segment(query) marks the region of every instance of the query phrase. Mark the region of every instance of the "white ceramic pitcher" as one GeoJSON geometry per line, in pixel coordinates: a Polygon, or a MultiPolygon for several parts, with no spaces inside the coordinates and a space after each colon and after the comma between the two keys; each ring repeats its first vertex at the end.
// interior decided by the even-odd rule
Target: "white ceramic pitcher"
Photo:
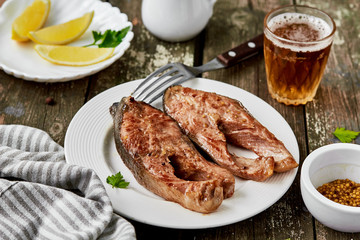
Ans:
{"type": "Polygon", "coordinates": [[[185,41],[194,37],[204,29],[213,13],[213,6],[216,0],[142,0],[142,20],[145,26],[152,34],[161,39],[168,41],[175,42],[185,41]]]}

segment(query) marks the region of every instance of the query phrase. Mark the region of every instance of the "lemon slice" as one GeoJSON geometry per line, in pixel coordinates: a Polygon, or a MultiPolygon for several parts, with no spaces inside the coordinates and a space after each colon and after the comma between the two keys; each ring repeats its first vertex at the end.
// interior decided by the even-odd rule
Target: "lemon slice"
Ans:
{"type": "Polygon", "coordinates": [[[64,23],[40,29],[41,30],[29,32],[28,37],[35,42],[41,44],[53,44],[58,45],[70,43],[80,37],[87,29],[91,23],[95,11],[93,11],[82,15],[84,16],[69,21],[64,23]]]}
{"type": "Polygon", "coordinates": [[[25,41],[29,40],[28,36],[27,36],[30,31],[35,31],[43,26],[49,14],[51,4],[50,0],[35,0],[32,4],[25,9],[22,14],[15,19],[12,25],[12,39],[19,41],[25,41]]]}
{"type": "Polygon", "coordinates": [[[80,47],[72,46],[52,45],[48,45],[36,44],[34,48],[39,55],[46,60],[55,64],[71,66],[84,66],[94,64],[105,60],[109,58],[114,52],[114,48],[98,48],[80,47]]]}

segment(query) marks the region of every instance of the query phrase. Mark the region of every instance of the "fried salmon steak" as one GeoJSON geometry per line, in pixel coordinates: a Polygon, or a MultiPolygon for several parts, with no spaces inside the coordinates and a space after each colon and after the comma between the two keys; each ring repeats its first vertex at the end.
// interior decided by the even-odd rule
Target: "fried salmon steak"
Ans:
{"type": "Polygon", "coordinates": [[[174,86],[167,89],[163,96],[164,111],[172,117],[189,137],[204,150],[205,150],[216,163],[232,172],[233,174],[242,178],[258,181],[263,181],[272,175],[273,171],[278,172],[283,172],[299,166],[282,142],[277,139],[270,131],[255,119],[239,101],[213,93],[193,89],[180,86],[174,86]],[[227,148],[227,142],[232,144],[252,151],[259,156],[255,159],[251,159],[231,154],[227,148]]]}
{"type": "Polygon", "coordinates": [[[189,139],[183,133],[175,121],[170,117],[161,111],[143,102],[136,101],[131,97],[127,97],[122,99],[120,103],[116,103],[110,107],[110,112],[113,118],[114,124],[114,136],[117,150],[125,164],[131,171],[138,182],[152,192],[162,197],[167,200],[178,203],[184,207],[191,210],[203,213],[209,213],[215,211],[220,205],[224,199],[232,196],[234,192],[235,179],[233,175],[228,171],[204,159],[189,139]]]}

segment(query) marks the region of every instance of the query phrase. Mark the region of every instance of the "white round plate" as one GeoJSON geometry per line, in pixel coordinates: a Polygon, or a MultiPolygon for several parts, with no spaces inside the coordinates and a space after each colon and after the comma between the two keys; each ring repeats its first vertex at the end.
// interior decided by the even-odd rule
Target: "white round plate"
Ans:
{"type": "MultiPolygon", "coordinates": [[[[40,82],[60,82],[78,79],[94,74],[109,66],[121,57],[128,48],[133,37],[133,32],[130,30],[122,42],[115,49],[113,56],[102,62],[93,65],[80,67],[64,66],[53,64],[41,58],[33,49],[34,45],[32,41],[21,43],[11,39],[11,26],[14,19],[22,13],[27,6],[31,4],[34,0],[6,0],[0,10],[0,69],[3,69],[6,73],[22,79],[40,82]]],[[[51,9],[47,20],[45,26],[50,26],[66,22],[72,19],[80,17],[87,12],[94,10],[94,16],[91,24],[83,36],[68,45],[77,46],[83,46],[93,42],[92,31],[99,31],[104,32],[108,29],[115,30],[120,30],[128,26],[132,26],[128,19],[126,14],[120,12],[119,8],[111,6],[109,3],[98,0],[56,0],[51,2],[51,9]]]]}
{"type": "MultiPolygon", "coordinates": [[[[214,212],[210,214],[202,214],[188,210],[175,203],[166,201],[139,185],[129,170],[125,166],[116,150],[113,135],[113,125],[112,118],[109,112],[109,107],[115,102],[120,101],[122,97],[128,96],[142,80],[137,80],[116,86],[101,93],[90,100],[76,113],[69,126],[65,138],[65,149],[66,159],[68,163],[80,165],[94,169],[103,182],[110,197],[113,205],[114,211],[121,215],[140,222],[163,227],[186,229],[196,229],[222,226],[249,218],[265,210],[282,197],[291,185],[297,172],[297,168],[284,173],[277,173],[265,182],[257,182],[236,178],[235,194],[230,198],[225,199],[220,207],[214,212]],[[130,184],[127,189],[115,189],[106,183],[106,178],[110,175],[116,174],[119,170],[130,184]]],[[[253,115],[257,119],[281,140],[299,163],[299,150],[295,135],[286,121],[275,109],[256,96],[237,87],[209,79],[198,78],[182,84],[191,88],[214,92],[239,100],[253,115]]],[[[229,150],[237,155],[245,154],[249,156],[253,153],[233,147],[229,150]]],[[[162,108],[162,103],[160,98],[152,104],[158,108],[162,108]]]]}

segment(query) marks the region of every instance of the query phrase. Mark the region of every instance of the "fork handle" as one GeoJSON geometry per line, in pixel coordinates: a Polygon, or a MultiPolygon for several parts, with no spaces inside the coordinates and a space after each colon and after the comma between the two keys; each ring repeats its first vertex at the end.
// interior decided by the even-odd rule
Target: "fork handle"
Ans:
{"type": "Polygon", "coordinates": [[[260,52],[263,48],[264,35],[263,33],[250,40],[245,42],[240,45],[229,50],[217,56],[217,59],[226,67],[230,67],[245,59],[254,55],[260,52]]]}

